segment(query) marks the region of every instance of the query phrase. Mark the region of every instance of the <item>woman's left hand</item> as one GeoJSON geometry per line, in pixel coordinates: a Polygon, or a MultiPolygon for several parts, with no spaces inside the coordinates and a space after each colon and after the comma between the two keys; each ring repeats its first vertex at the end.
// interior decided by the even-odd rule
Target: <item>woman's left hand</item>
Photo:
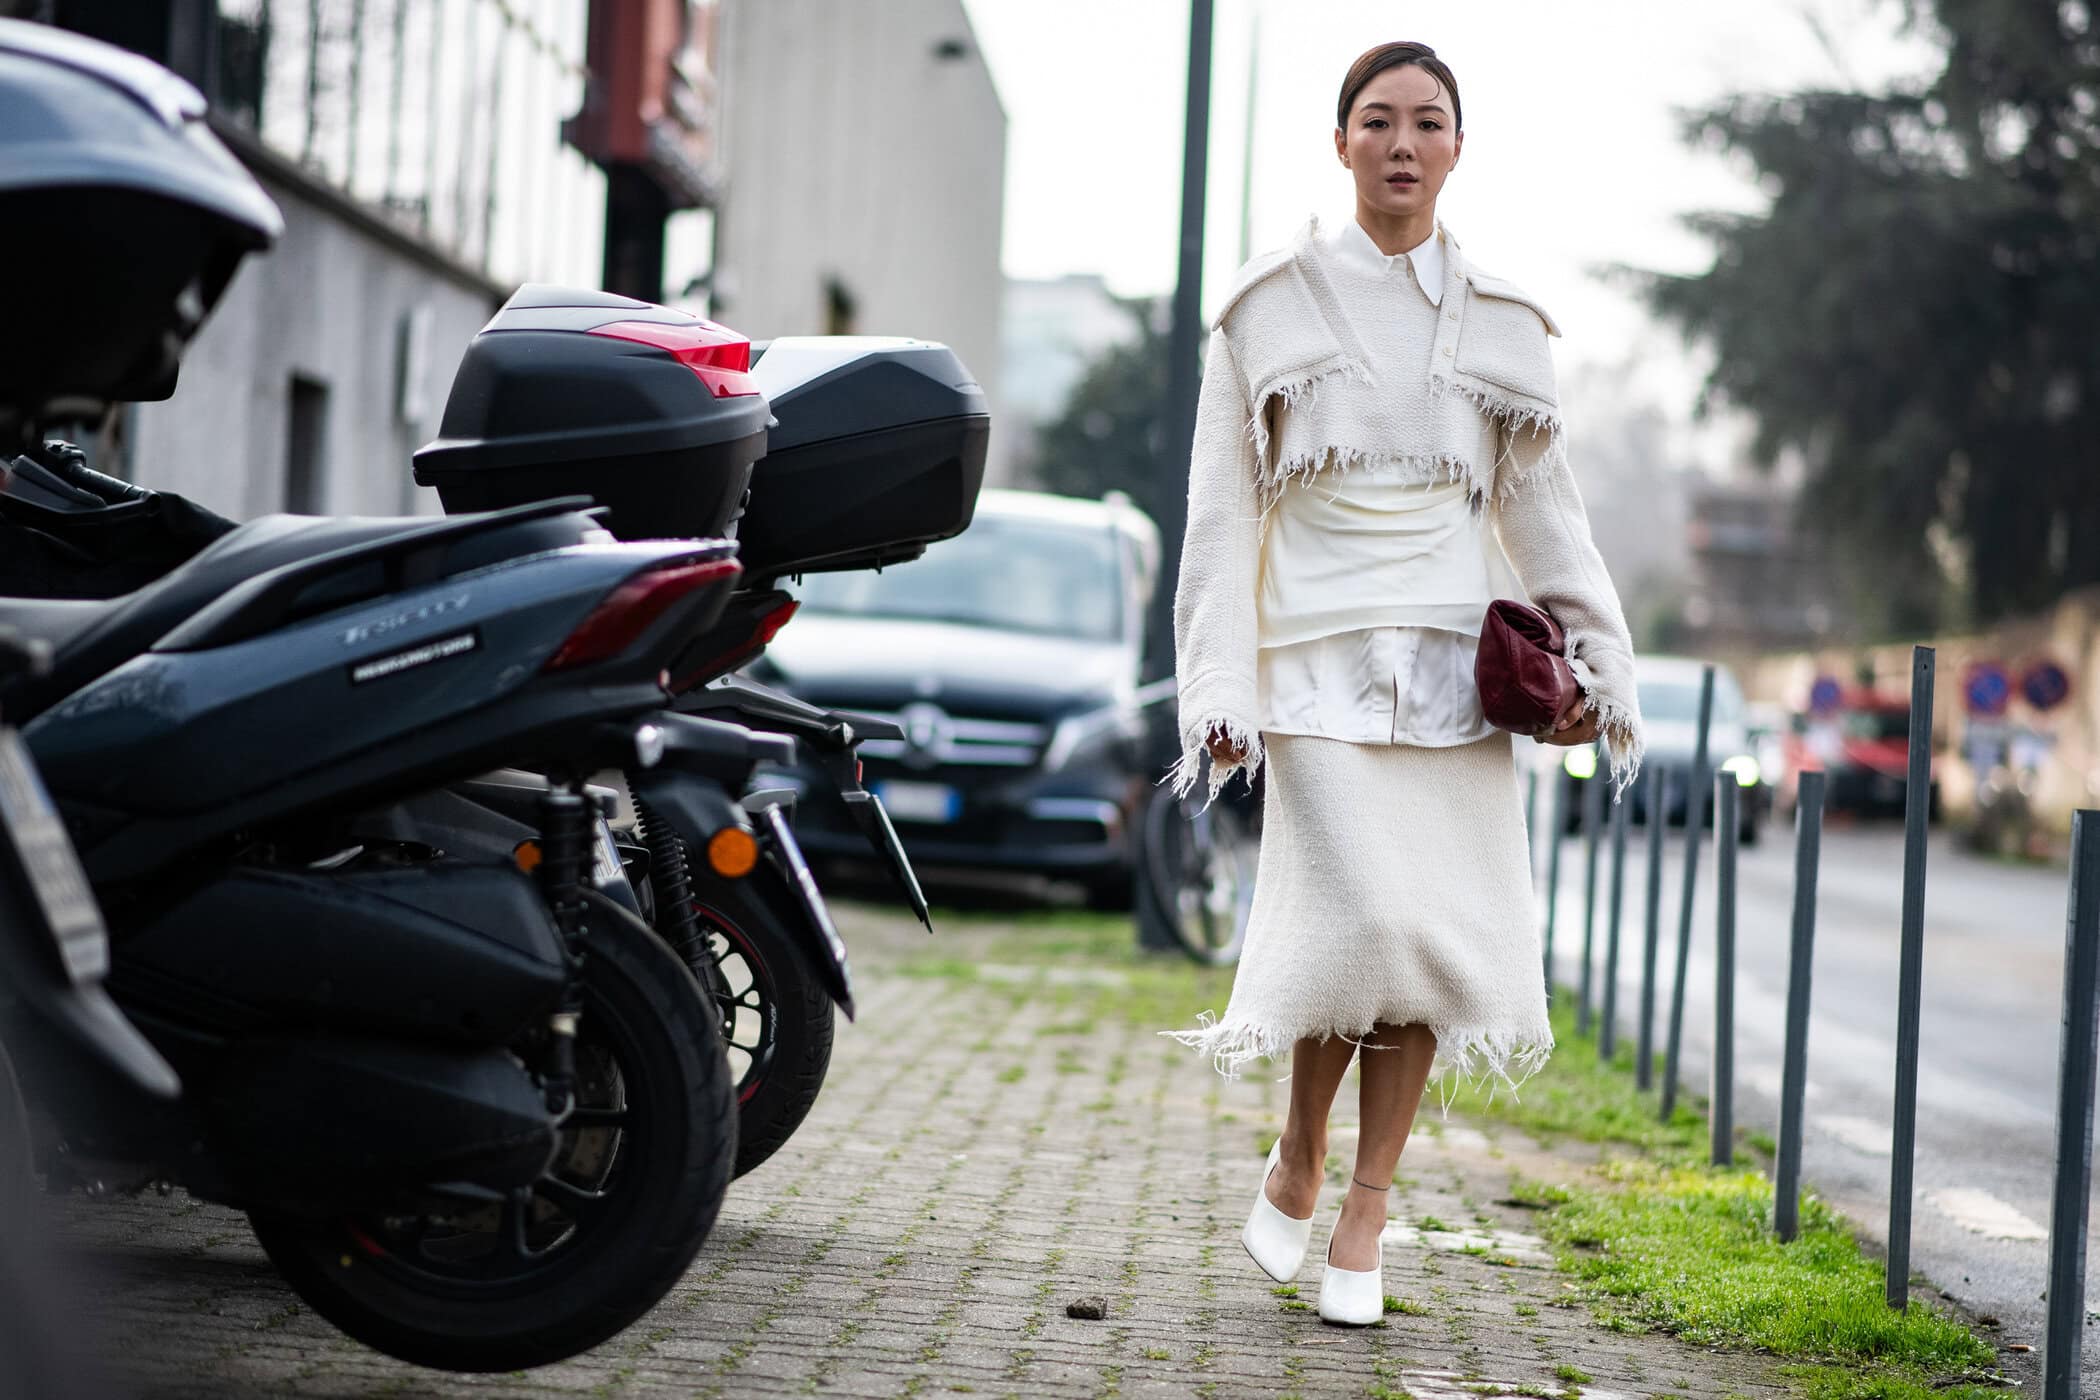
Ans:
{"type": "Polygon", "coordinates": [[[1598,712],[1594,709],[1586,709],[1587,697],[1579,688],[1551,729],[1534,735],[1535,741],[1560,746],[1572,746],[1593,741],[1597,738],[1600,727],[1598,712]]]}

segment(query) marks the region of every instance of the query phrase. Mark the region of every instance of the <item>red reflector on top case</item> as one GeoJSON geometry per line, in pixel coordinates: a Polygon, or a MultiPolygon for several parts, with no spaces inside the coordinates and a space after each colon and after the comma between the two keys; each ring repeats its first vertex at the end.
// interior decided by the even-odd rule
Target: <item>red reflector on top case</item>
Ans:
{"type": "Polygon", "coordinates": [[[630,341],[665,351],[689,368],[716,397],[756,395],[761,391],[747,373],[750,362],[750,341],[738,332],[715,323],[699,319],[674,323],[622,321],[593,328],[589,333],[630,341]]]}

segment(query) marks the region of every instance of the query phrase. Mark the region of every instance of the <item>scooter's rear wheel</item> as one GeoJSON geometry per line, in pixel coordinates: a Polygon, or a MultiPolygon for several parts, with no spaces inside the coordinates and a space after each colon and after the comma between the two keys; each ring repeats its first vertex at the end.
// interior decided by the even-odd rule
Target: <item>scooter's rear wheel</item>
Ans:
{"type": "Polygon", "coordinates": [[[255,1233],[279,1271],[313,1309],[357,1340],[415,1364],[451,1370],[501,1372],[560,1361],[607,1340],[652,1307],[681,1277],[715,1221],[735,1158],[736,1102],[716,1019],[678,959],[648,928],[609,900],[593,894],[576,1049],[576,1107],[565,1124],[554,1163],[531,1190],[500,1204],[439,1214],[408,1215],[375,1211],[325,1222],[251,1212],[255,1233]]]}

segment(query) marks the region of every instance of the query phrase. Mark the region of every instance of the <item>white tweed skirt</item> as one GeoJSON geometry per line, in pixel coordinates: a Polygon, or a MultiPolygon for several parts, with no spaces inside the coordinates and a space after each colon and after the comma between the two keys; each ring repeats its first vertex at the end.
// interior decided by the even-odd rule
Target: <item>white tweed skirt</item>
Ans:
{"type": "Polygon", "coordinates": [[[1462,1080],[1516,1085],[1544,1064],[1554,1044],[1546,1006],[1537,906],[1511,735],[1501,732],[1471,744],[1440,748],[1355,743],[1318,737],[1266,734],[1264,824],[1249,926],[1224,1015],[1204,1011],[1195,1028],[1163,1032],[1205,1053],[1228,1079],[1254,1060],[1282,1058],[1299,1038],[1360,1040],[1378,1024],[1425,1024],[1437,1035],[1436,1076],[1453,1069],[1462,1080]]]}

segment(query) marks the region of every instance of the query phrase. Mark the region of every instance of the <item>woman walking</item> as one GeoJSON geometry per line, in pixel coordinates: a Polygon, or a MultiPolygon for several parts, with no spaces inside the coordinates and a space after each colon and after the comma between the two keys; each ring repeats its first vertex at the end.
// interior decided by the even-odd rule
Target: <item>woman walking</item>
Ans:
{"type": "Polygon", "coordinates": [[[1561,624],[1580,692],[1539,742],[1602,745],[1620,790],[1637,770],[1642,745],[1629,634],[1568,465],[1548,339],[1558,327],[1526,293],[1473,267],[1435,216],[1438,194],[1461,156],[1462,114],[1456,78],[1427,45],[1394,42],[1362,54],[1343,79],[1335,151],[1355,183],[1355,219],[1329,230],[1313,219],[1287,247],[1247,263],[1213,322],[1199,406],[1175,616],[1182,758],[1172,776],[1183,793],[1209,768],[1209,792],[1267,765],[1263,835],[1249,930],[1225,1015],[1170,1034],[1208,1054],[1228,1077],[1252,1059],[1292,1056],[1290,1107],[1242,1237],[1255,1262],[1281,1282],[1299,1272],[1323,1175],[1329,1106],[1360,1046],[1360,1129],[1351,1181],[1326,1248],[1319,1316],[1361,1326],[1382,1316],[1381,1238],[1390,1186],[1428,1077],[1449,1070],[1517,1085],[1552,1049],[1512,735],[1486,723],[1472,668],[1488,603],[1525,596],[1561,624]]]}

